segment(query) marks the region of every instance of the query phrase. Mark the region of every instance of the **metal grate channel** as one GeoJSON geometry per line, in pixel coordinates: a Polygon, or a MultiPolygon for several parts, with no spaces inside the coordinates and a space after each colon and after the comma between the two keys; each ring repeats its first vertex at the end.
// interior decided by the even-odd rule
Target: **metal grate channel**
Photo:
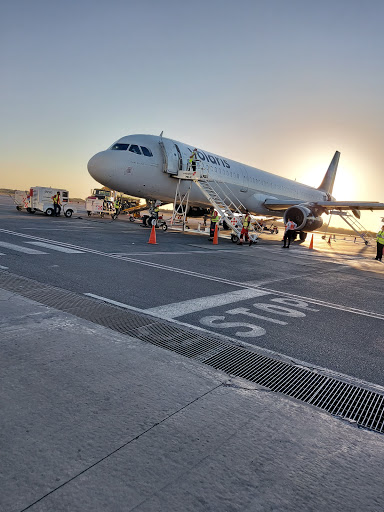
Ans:
{"type": "Polygon", "coordinates": [[[103,303],[94,299],[32,280],[14,275],[6,271],[0,271],[0,287],[41,303],[122,333],[193,359],[234,376],[243,378],[270,389],[310,404],[326,411],[333,415],[355,422],[360,426],[384,433],[384,394],[369,390],[316,372],[299,366],[268,357],[213,337],[209,337],[195,331],[185,329],[143,314],[134,313],[110,304],[103,303]]]}

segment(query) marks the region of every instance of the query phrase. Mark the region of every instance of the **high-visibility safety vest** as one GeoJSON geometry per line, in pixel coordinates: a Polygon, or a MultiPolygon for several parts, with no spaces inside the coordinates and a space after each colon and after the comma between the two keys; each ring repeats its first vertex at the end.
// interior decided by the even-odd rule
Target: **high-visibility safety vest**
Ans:
{"type": "Polygon", "coordinates": [[[219,221],[220,218],[219,215],[216,215],[216,217],[213,213],[211,217],[211,222],[215,223],[219,221]]]}
{"type": "Polygon", "coordinates": [[[119,206],[119,202],[117,201],[115,201],[115,204],[114,205],[116,210],[119,206]]]}
{"type": "Polygon", "coordinates": [[[288,221],[286,225],[286,230],[294,230],[296,227],[295,223],[292,221],[288,221]]]}
{"type": "Polygon", "coordinates": [[[158,213],[159,212],[159,208],[157,207],[155,207],[153,211],[155,212],[153,213],[158,213]]]}
{"type": "Polygon", "coordinates": [[[248,216],[247,215],[244,219],[243,223],[243,227],[245,228],[249,228],[248,227],[250,223],[250,217],[248,216]]]}
{"type": "Polygon", "coordinates": [[[189,163],[191,164],[196,158],[196,152],[192,152],[192,153],[189,159],[189,163]]]}
{"type": "Polygon", "coordinates": [[[376,239],[378,243],[384,245],[384,231],[379,231],[377,235],[377,238],[376,239]]]}
{"type": "Polygon", "coordinates": [[[55,194],[52,199],[53,199],[54,204],[59,204],[60,200],[60,196],[57,194],[55,194]]]}

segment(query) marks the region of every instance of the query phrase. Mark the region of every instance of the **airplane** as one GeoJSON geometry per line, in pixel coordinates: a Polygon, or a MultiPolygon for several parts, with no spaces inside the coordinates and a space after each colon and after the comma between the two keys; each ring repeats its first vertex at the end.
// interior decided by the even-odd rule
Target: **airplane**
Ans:
{"type": "Polygon", "coordinates": [[[337,201],[332,195],[333,188],[340,156],[340,152],[336,151],[320,185],[316,188],[231,160],[184,143],[163,137],[162,132],[159,136],[142,134],[124,136],[112,144],[109,148],[94,155],[88,162],[88,172],[95,180],[111,189],[133,196],[143,198],[150,204],[160,201],[164,204],[175,202],[177,190],[180,195],[189,193],[189,204],[204,208],[212,208],[211,204],[198,186],[191,186],[191,180],[201,177],[225,185],[232,195],[251,213],[258,215],[283,217],[285,224],[288,218],[296,223],[301,240],[305,240],[307,233],[319,229],[323,223],[322,214],[335,210],[343,211],[350,210],[359,219],[361,210],[384,210],[384,204],[379,202],[337,201]],[[197,176],[193,173],[189,160],[195,149],[197,158],[197,176]]]}

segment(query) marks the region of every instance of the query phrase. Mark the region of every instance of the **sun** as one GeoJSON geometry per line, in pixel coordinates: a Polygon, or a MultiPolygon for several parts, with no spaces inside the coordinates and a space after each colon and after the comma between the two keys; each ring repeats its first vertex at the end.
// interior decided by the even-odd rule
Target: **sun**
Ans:
{"type": "Polygon", "coordinates": [[[346,166],[340,163],[338,167],[333,190],[332,195],[339,200],[359,200],[359,181],[357,172],[350,165],[346,166]]]}

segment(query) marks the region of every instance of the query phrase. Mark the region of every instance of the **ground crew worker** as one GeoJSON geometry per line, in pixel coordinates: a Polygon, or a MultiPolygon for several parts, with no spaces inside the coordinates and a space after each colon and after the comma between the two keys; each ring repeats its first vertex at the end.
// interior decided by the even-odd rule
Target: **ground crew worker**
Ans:
{"type": "Polygon", "coordinates": [[[293,239],[293,236],[297,227],[297,224],[289,219],[288,217],[287,222],[285,226],[285,231],[283,239],[284,243],[283,248],[289,248],[291,240],[293,239]]]}
{"type": "Polygon", "coordinates": [[[377,240],[377,254],[375,260],[382,261],[382,258],[384,246],[384,225],[383,223],[381,230],[378,232],[376,240],[377,240]]]}
{"type": "Polygon", "coordinates": [[[118,198],[116,198],[114,204],[115,209],[115,213],[118,214],[119,212],[120,206],[120,202],[118,198]]]}
{"type": "Polygon", "coordinates": [[[245,242],[249,241],[249,245],[252,245],[252,241],[249,238],[248,232],[251,221],[251,217],[248,211],[249,210],[246,210],[243,221],[242,229],[240,235],[239,241],[237,243],[238,245],[242,245],[243,241],[244,238],[245,242]]]}
{"type": "Polygon", "coordinates": [[[219,220],[220,218],[216,210],[214,210],[211,216],[210,231],[210,236],[208,240],[212,241],[215,233],[216,225],[218,225],[219,220]]]}
{"type": "Polygon", "coordinates": [[[152,220],[155,220],[155,224],[151,224],[156,226],[157,224],[159,213],[159,204],[160,206],[161,202],[156,202],[154,207],[152,208],[151,213],[152,220]]]}
{"type": "Polygon", "coordinates": [[[53,196],[52,196],[54,211],[54,216],[60,216],[61,206],[60,193],[58,190],[57,193],[53,196]]]}
{"type": "Polygon", "coordinates": [[[194,176],[196,173],[196,168],[197,154],[197,150],[198,149],[194,148],[193,152],[192,152],[188,161],[189,165],[189,169],[192,170],[194,176]]]}

